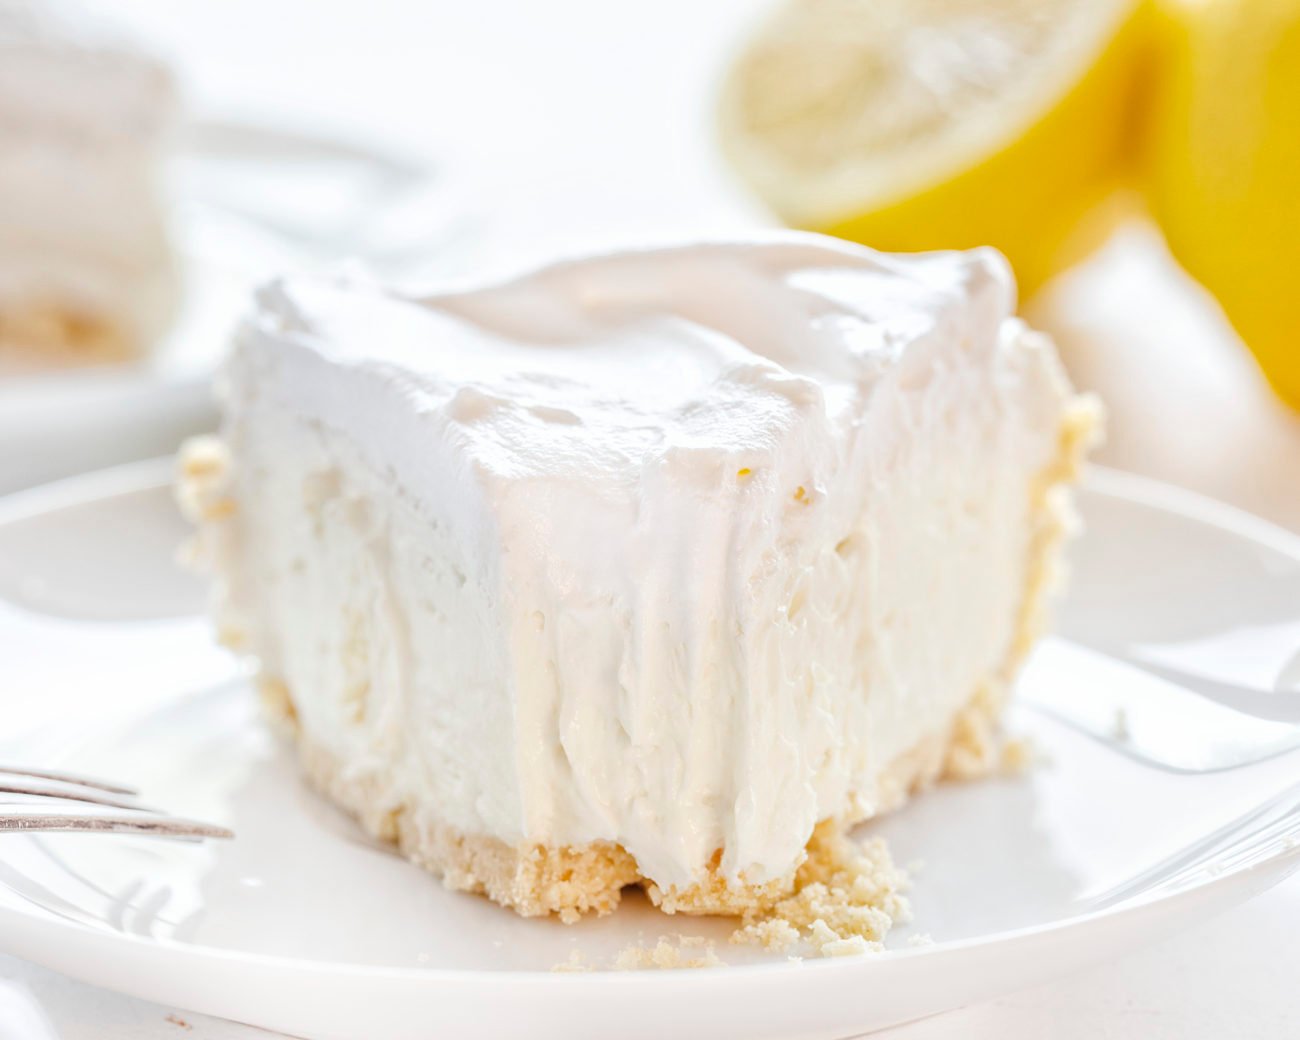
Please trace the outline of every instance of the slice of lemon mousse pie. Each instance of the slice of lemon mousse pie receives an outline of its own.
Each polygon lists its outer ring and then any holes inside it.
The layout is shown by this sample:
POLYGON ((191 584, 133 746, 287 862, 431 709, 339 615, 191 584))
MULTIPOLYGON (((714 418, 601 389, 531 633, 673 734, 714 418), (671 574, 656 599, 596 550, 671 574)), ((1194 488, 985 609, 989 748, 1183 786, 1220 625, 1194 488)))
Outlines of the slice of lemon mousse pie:
POLYGON ((750 914, 787 896, 818 824, 852 824, 888 810, 942 775, 978 773, 997 753, 996 724, 1018 664, 1040 630, 1070 516, 1070 490, 1096 411, 1071 391, 1050 341, 1014 318, 1014 284, 995 251, 890 256, 815 235, 784 233, 737 241, 635 251, 563 262, 502 284, 419 298, 356 282, 293 277, 264 289, 239 332, 224 380, 221 436, 191 444, 183 459, 182 498, 200 526, 197 556, 213 575, 220 636, 259 664, 262 687, 292 721, 305 771, 319 788, 419 864, 526 915, 608 912, 631 883, 668 911, 750 914))

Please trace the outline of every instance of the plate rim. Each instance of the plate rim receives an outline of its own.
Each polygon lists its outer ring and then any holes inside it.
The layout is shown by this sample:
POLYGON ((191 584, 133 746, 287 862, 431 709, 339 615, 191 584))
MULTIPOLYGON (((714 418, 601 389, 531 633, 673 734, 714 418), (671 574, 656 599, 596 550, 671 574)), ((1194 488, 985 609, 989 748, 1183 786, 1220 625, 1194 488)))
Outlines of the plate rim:
POLYGON ((595 969, 573 972, 539 969, 418 968, 372 965, 233 950, 166 939, 154 939, 97 929, 8 904, 0 902, 0 940, 6 951, 24 957, 1 937, 32 929, 59 936, 76 934, 106 950, 127 948, 132 954, 146 957, 160 952, 196 965, 211 964, 236 965, 269 973, 294 974, 386 982, 395 985, 433 985, 481 983, 486 980, 539 985, 563 977, 585 980, 586 985, 608 985, 612 979, 640 980, 630 985, 652 985, 671 988, 681 981, 779 975, 798 969, 855 976, 900 961, 959 958, 974 949, 1007 951, 1066 932, 1079 931, 1122 919, 1141 918, 1177 908, 1181 904, 1226 895, 1231 888, 1248 891, 1242 899, 1225 898, 1225 906, 1252 898, 1300 871, 1300 843, 1254 863, 1210 876, 1166 896, 1139 899, 1043 924, 925 946, 898 948, 859 957, 803 958, 793 963, 788 959, 753 964, 719 965, 723 970, 672 971, 595 969))
MULTIPOLYGON (((566 976, 586 980, 637 979, 632 985, 675 985, 689 978, 717 979, 717 971, 608 971, 559 972, 540 969, 427 968, 373 965, 254 952, 110 931, 48 915, 8 894, 0 899, 0 947, 22 957, 3 937, 34 928, 84 937, 107 947, 124 946, 139 954, 160 950, 198 964, 214 961, 276 971, 422 984, 480 982, 493 976, 512 983, 535 982, 566 976)), ((841 958, 805 958, 796 965, 784 960, 763 963, 725 966, 727 976, 764 976, 816 965, 819 972, 838 971, 854 975, 888 962, 959 955, 976 948, 1007 948, 1059 933, 1176 905, 1234 887, 1251 889, 1248 899, 1300 871, 1300 845, 1281 846, 1261 859, 1206 876, 1168 895, 1140 896, 1106 907, 1049 922, 921 946, 890 949, 872 956, 841 958)), ((1300 566, 1300 535, 1230 504, 1150 477, 1098 465, 1086 466, 1081 485, 1088 492, 1135 503, 1208 525, 1289 556, 1300 566)), ((0 496, 0 525, 117 495, 163 490, 171 485, 177 459, 172 454, 63 478, 0 496)))

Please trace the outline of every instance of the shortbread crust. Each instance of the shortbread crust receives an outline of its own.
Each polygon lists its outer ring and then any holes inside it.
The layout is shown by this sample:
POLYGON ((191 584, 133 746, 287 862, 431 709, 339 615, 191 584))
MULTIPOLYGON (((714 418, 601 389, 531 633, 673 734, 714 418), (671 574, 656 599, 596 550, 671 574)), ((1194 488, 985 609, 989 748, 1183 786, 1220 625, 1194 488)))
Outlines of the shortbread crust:
MULTIPOLYGON (((348 773, 335 757, 297 731, 295 738, 305 775, 316 788, 353 815, 370 835, 395 844, 410 861, 440 876, 449 888, 485 895, 527 917, 557 914, 568 923, 587 913, 606 915, 618 906, 622 889, 635 883, 645 888, 650 899, 665 913, 743 915, 767 911, 794 892, 796 871, 757 885, 722 877, 717 870, 719 854, 710 865, 709 873, 691 888, 664 890, 641 876, 634 858, 615 842, 597 842, 575 847, 551 847, 539 844, 509 845, 493 837, 466 834, 444 824, 428 809, 406 805, 394 807, 377 787, 348 773)), ((980 692, 947 731, 931 736, 898 759, 882 774, 881 787, 889 796, 871 813, 858 813, 833 823, 844 828, 902 805, 909 795, 946 776, 968 778, 994 767, 998 753, 996 722, 1001 698, 980 692)), ((279 681, 261 683, 268 710, 281 718, 292 718, 291 695, 279 681)))
POLYGON ((134 356, 139 350, 128 331, 110 315, 38 302, 32 302, 18 306, 0 306, 0 353, 6 360, 21 364, 29 358, 39 361, 42 366, 61 363, 78 364, 122 361, 134 356))

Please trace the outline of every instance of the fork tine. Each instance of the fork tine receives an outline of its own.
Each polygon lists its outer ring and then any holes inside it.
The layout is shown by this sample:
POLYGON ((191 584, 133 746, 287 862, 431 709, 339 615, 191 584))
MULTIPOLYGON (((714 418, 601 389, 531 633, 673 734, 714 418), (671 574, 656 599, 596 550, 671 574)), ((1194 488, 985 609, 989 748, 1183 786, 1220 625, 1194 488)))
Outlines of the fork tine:
POLYGON ((15 776, 25 776, 44 780, 48 780, 86 787, 112 794, 125 795, 134 795, 138 793, 134 788, 74 773, 23 766, 0 765, 0 774, 15 776))
POLYGON ((183 818, 157 815, 121 816, 71 814, 24 814, 20 815, 0 815, 0 831, 91 832, 126 833, 175 838, 233 838, 235 834, 227 828, 183 818))
POLYGON ((153 811, 130 800, 99 793, 71 788, 66 790, 59 787, 40 784, 27 784, 5 779, 0 775, 0 794, 16 794, 55 800, 73 801, 98 805, 113 808, 153 811))

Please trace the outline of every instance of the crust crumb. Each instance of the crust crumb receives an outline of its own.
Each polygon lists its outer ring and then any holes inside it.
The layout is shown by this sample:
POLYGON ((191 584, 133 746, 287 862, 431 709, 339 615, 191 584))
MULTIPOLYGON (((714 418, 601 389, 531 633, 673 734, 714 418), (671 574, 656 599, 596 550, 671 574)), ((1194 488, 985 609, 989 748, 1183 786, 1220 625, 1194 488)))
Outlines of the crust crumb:
POLYGON ((1008 737, 1003 744, 997 770, 1005 775, 1014 776, 1023 774, 1044 761, 1044 754, 1031 737, 1025 736, 1008 737))
POLYGON ((838 822, 827 821, 818 826, 808 847, 808 857, 796 874, 794 893, 768 910, 746 913, 741 927, 730 938, 731 943, 757 945, 771 952, 787 951, 805 941, 823 956, 859 955, 883 950, 883 941, 894 924, 910 920, 910 904, 905 894, 910 884, 907 873, 893 863, 884 840, 879 837, 856 843, 838 822))
POLYGON ((729 941, 734 944, 750 944, 759 946, 770 952, 784 952, 794 947, 799 941, 801 936, 798 928, 785 919, 777 917, 769 917, 746 924, 732 934, 729 941))
POLYGON ((685 891, 670 886, 666 888, 646 881, 645 888, 652 903, 666 914, 702 914, 743 915, 758 906, 771 906, 794 889, 794 872, 763 883, 750 883, 743 875, 737 880, 728 879, 721 871, 722 849, 714 851, 706 875, 685 891))
POLYGON ((630 970, 659 969, 664 970, 709 968, 723 966, 724 962, 718 958, 713 943, 698 937, 674 936, 661 936, 653 947, 646 947, 639 944, 630 945, 620 952, 615 959, 613 966, 615 970, 630 970))
POLYGON ((596 969, 587 961, 582 951, 574 947, 565 961, 559 962, 552 966, 551 972, 563 973, 588 972, 596 969))
POLYGON ((179 475, 177 483, 177 499, 184 515, 194 523, 227 519, 236 513, 236 502, 231 494, 230 479, 231 468, 229 451, 219 438, 212 436, 199 436, 188 439, 182 447, 179 459, 179 475))
POLYGON ((632 943, 619 952, 611 963, 603 966, 591 963, 581 949, 572 949, 567 959, 554 965, 551 970, 559 973, 582 972, 613 969, 621 971, 698 969, 725 966, 725 962, 718 958, 713 942, 698 936, 667 935, 659 937, 654 946, 632 943))
POLYGON ((296 734, 298 725, 297 711, 286 685, 280 680, 263 675, 258 677, 256 686, 265 719, 275 727, 291 734, 296 734))

